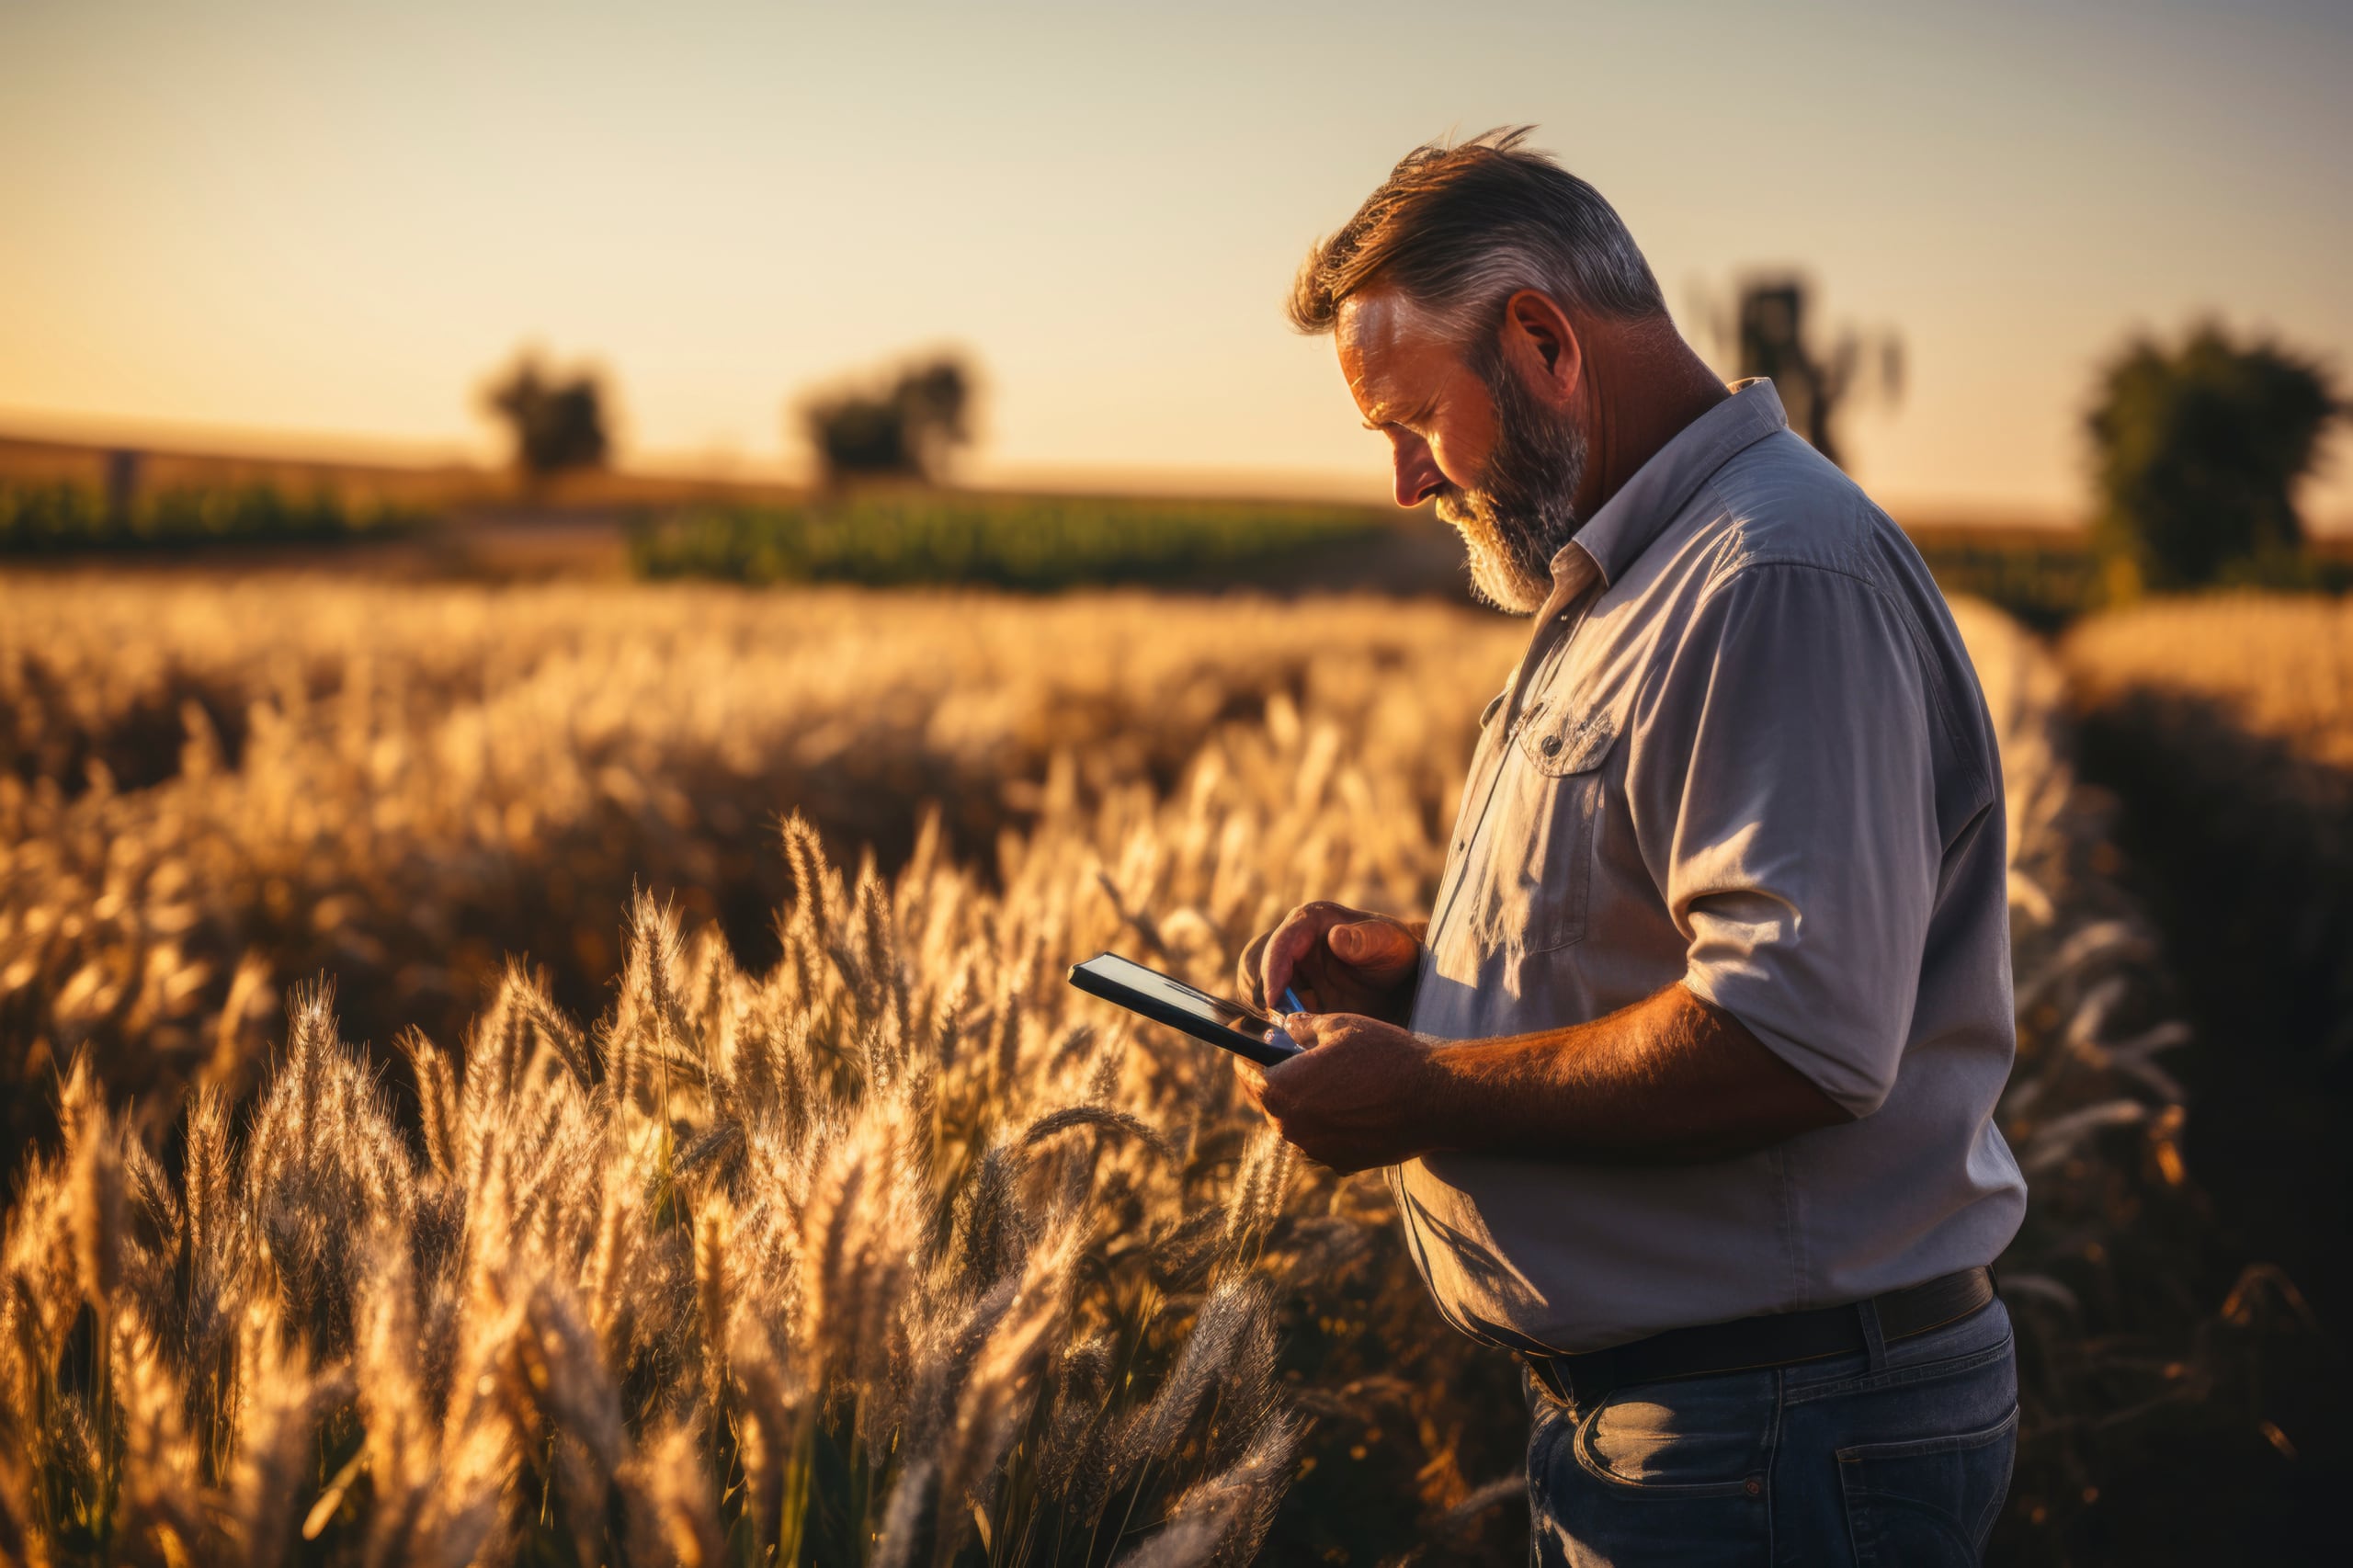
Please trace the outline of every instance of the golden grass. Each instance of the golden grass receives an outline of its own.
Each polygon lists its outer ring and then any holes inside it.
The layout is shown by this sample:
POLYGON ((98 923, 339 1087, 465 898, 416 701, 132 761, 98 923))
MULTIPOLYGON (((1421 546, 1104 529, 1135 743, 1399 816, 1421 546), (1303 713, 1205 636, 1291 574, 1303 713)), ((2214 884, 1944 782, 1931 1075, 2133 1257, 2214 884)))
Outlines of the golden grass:
MULTIPOLYGON (((1222 1061, 1070 991, 1063 965, 1110 946, 1220 985, 1242 941, 1310 894, 1409 912, 1425 906, 1475 714, 1508 668, 1519 629, 1494 617, 1371 599, 1269 603, 567 587, 499 593, 263 578, 211 587, 95 578, 0 583, 0 676, 15 716, 0 800, 0 1040, 18 1100, 64 1071, 60 1135, 27 1155, 0 1261, 0 1551, 40 1560, 1185 1562, 1339 1554, 1512 1557, 1510 1365, 1439 1327, 1393 1238, 1381 1185, 1299 1167, 1245 1117, 1222 1061), (797 804, 839 843, 899 835, 892 875, 829 867, 813 830, 767 814, 797 804), (715 918, 765 886, 750 865, 780 866, 776 927, 715 918), (320 966, 396 1055, 344 1045, 320 966), (528 947, 554 979, 502 962, 528 947)), ((2002 725, 2011 802, 2023 1057, 2003 1118, 2038 1184, 2037 1213, 2004 1276, 2039 1358, 2027 1397, 2064 1469, 2086 1462, 2075 1417, 2195 1392, 2205 1369, 2118 1368, 2086 1328, 2135 1256, 2128 1220, 2177 1201, 2180 1096, 2157 1058, 2180 1034, 2149 1010, 2149 940, 2098 870, 2098 837, 2059 744, 2052 667, 2006 620, 1969 608, 1962 620, 2002 725)))
MULTIPOLYGON (((2205 1156, 2232 1177, 2223 1199, 2324 1303, 2343 1300, 2352 1280, 2341 1240, 2348 1220, 2333 1155, 2347 1105, 2346 1056, 2353 1039, 2353 610, 2344 599, 2238 594, 2154 604, 2086 621, 2063 642, 2087 759, 2130 797, 2126 841, 2165 896, 2169 928, 2177 934, 2183 986, 2216 1030, 2203 1104, 2213 1108, 2205 1156)), ((2342 1393, 2323 1376, 2313 1402, 2333 1411, 2342 1393)))
POLYGON ((2353 599, 2236 594, 2161 601, 2086 620, 2072 631, 2063 646, 2066 664, 2087 707, 2109 701, 2129 691, 2205 699, 2229 710, 2233 723, 2254 735, 2285 744, 2309 762, 2353 769, 2353 599))

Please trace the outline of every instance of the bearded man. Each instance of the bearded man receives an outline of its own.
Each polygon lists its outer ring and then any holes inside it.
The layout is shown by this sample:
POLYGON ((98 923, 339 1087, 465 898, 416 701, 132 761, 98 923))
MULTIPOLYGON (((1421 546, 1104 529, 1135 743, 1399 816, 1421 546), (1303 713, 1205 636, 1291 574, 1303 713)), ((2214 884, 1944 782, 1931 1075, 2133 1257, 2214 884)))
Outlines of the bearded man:
POLYGON ((1476 591, 1533 624, 1529 650, 1486 711, 1430 921, 1312 903, 1253 942, 1240 964, 1246 994, 1304 1003, 1280 1022, 1308 1051, 1268 1070, 1239 1062, 1246 1093, 1291 1143, 1336 1169, 1387 1167, 1410 1252, 1450 1323, 1523 1358, 1533 1423, 1528 1459, 1535 1563, 1973 1563, 2008 1486, 2017 1410, 2012 1331, 1987 1267, 2020 1222, 2025 1186, 1992 1117, 2014 1053, 2003 789, 1991 720, 1960 635, 1920 557, 1881 509, 1790 429, 1768 381, 1724 387, 1676 333, 1648 264, 1607 201, 1509 131, 1414 152, 1302 268, 1289 307, 1302 330, 1330 334, 1365 424, 1390 438, 1399 504, 1430 502, 1464 537, 1476 591))

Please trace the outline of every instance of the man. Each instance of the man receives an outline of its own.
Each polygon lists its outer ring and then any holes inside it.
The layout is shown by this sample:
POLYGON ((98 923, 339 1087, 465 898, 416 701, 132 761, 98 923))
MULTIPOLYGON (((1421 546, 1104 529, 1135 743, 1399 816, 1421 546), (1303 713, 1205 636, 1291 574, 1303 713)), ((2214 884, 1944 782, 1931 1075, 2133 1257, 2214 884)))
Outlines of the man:
POLYGON ((1462 533, 1479 594, 1533 620, 1529 649, 1487 712, 1427 925, 1321 903, 1296 909, 1242 958, 1246 992, 1305 1004, 1282 1025, 1310 1050, 1271 1070, 1239 1064, 1252 1100, 1306 1154, 1344 1171, 1388 1165, 1410 1249, 1446 1317, 1467 1334, 1518 1353, 1529 1367, 1533 1561, 1542 1563, 1975 1562, 2007 1486, 2017 1413, 2011 1329, 1987 1268, 2018 1226, 2025 1187, 1991 1117, 2014 1052, 2002 780, 1988 712, 1956 628, 1915 551, 1859 489, 1789 429, 1769 381, 1724 388, 1677 335, 1646 261, 1609 205, 1511 131, 1415 152, 1301 270, 1290 308, 1302 330, 1330 333, 1365 423, 1391 439, 1399 504, 1430 501, 1462 533))

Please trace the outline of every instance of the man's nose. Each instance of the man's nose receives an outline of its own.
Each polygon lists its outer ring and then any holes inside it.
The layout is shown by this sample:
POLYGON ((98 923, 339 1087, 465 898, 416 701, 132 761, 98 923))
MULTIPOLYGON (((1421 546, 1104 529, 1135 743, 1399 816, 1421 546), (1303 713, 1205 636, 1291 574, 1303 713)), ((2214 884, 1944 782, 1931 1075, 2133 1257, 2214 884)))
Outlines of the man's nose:
POLYGON ((1444 489, 1448 483, 1427 441, 1413 435, 1392 435, 1395 495, 1396 504, 1404 507, 1413 507, 1444 489))

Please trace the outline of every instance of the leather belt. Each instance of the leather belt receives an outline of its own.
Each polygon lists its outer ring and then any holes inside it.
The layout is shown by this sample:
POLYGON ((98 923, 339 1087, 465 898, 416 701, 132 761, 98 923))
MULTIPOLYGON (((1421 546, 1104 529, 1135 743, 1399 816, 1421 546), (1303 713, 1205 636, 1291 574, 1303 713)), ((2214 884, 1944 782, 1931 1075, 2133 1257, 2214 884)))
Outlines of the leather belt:
POLYGON ((1918 1285, 1880 1294, 1863 1302, 1676 1329, 1616 1346, 1582 1354, 1558 1355, 1521 1354, 1535 1377, 1555 1398, 1574 1406, 1596 1403, 1616 1389, 1629 1385, 1783 1366, 1870 1350, 1866 1317, 1874 1317, 1881 1345, 1932 1330, 1976 1313, 1996 1299, 1992 1269, 1981 1266, 1936 1278, 1918 1285))

